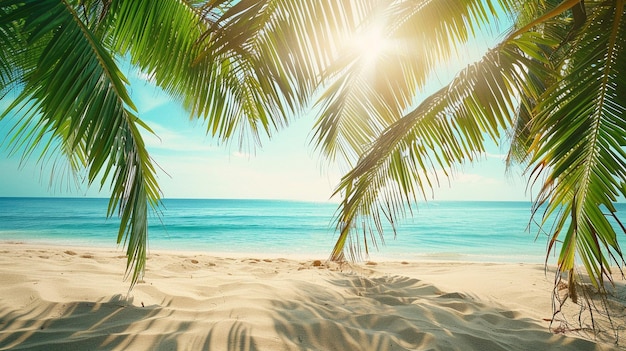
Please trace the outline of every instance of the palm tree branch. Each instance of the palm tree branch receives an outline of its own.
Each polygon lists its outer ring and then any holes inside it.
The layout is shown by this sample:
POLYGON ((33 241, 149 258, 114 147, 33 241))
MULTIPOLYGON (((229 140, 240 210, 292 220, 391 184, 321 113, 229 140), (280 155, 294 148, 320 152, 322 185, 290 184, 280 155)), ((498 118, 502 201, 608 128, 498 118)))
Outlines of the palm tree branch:
MULTIPOLYGON (((382 34, 388 46, 373 59, 368 52, 377 48, 366 49, 347 42, 337 56, 335 63, 324 72, 324 79, 343 82, 350 80, 350 84, 332 83, 317 103, 322 109, 315 126, 314 146, 332 160, 338 158, 349 165, 355 163, 367 146, 388 126, 398 120, 407 109, 414 105, 414 98, 425 85, 429 76, 438 65, 450 57, 452 53, 478 29, 490 19, 497 19, 497 14, 491 1, 466 1, 449 3, 447 7, 436 1, 399 1, 385 3, 376 11, 366 13, 355 33, 367 33, 382 26, 382 34), (338 103, 339 98, 354 103, 338 103)), ((503 0, 500 5, 507 8, 511 5, 503 0)), ((354 34, 349 40, 354 41, 354 34)))
POLYGON ((513 37, 527 32, 531 30, 532 28, 543 24, 547 21, 560 15, 576 6, 580 6, 582 0, 565 0, 559 4, 545 13, 535 18, 531 21, 518 29, 512 34, 513 37))
MULTIPOLYGON (((576 256, 580 257, 594 285, 602 290, 604 277, 611 280, 610 266, 602 250, 609 252, 613 258, 623 258, 616 236, 616 231, 602 211, 603 207, 615 212, 613 204, 619 195, 624 193, 620 182, 626 178, 626 152, 623 147, 626 143, 623 115, 626 111, 624 93, 619 91, 624 85, 614 84, 624 69, 624 51, 618 40, 626 34, 626 25, 623 17, 624 5, 622 1, 595 11, 578 37, 566 66, 566 73, 562 80, 548 89, 539 107, 543 112, 538 115, 532 126, 534 134, 542 136, 542 141, 533 147, 532 163, 546 165, 537 169, 538 173, 547 172, 546 181, 539 195, 539 203, 546 203, 549 209, 548 214, 558 212, 560 217, 552 241, 568 226, 558 262, 560 270, 573 272, 576 256), (553 127, 555 122, 571 126, 563 129, 553 127), (569 210, 562 212, 555 210, 567 204, 569 210), (569 217, 569 221, 564 220, 565 216, 569 217)), ((543 214, 543 223, 550 217, 543 214)))
POLYGON ((342 180, 335 193, 344 193, 344 199, 338 211, 341 233, 331 257, 336 260, 342 258, 343 248, 358 219, 362 219, 363 226, 370 227, 365 220, 370 215, 377 221, 383 212, 393 227, 397 216, 405 214, 405 204, 409 205, 416 200, 416 193, 420 192, 426 198, 425 189, 439 182, 437 173, 442 172, 448 177, 447 170, 468 160, 475 160, 483 151, 483 140, 485 133, 497 142, 501 131, 512 123, 514 96, 521 93, 537 96, 540 92, 527 77, 530 71, 537 73, 545 70, 543 64, 530 58, 519 49, 534 47, 540 57, 542 41, 529 34, 516 38, 512 38, 487 53, 482 60, 466 68, 448 85, 426 99, 415 109, 389 127, 367 150, 356 165, 342 180))
MULTIPOLYGON (((69 164, 80 164, 88 169, 87 180, 90 185, 100 177, 101 188, 106 182, 109 174, 114 174, 111 181, 111 194, 108 215, 112 215, 117 207, 121 220, 118 241, 127 247, 127 272, 131 277, 131 288, 138 280, 145 266, 146 250, 148 205, 156 208, 159 197, 154 171, 137 126, 142 124, 133 112, 134 106, 125 87, 126 80, 117 67, 109 53, 68 1, 27 1, 15 9, 15 15, 22 15, 21 31, 26 34, 30 47, 42 49, 31 54, 39 57, 36 67, 25 67, 24 85, 20 94, 4 116, 12 111, 22 114, 22 136, 32 137, 24 145, 36 145, 48 135, 50 140, 43 150, 52 150, 51 141, 61 144, 60 148, 73 161, 69 164)), ((33 62, 25 59, 24 64, 33 62)))

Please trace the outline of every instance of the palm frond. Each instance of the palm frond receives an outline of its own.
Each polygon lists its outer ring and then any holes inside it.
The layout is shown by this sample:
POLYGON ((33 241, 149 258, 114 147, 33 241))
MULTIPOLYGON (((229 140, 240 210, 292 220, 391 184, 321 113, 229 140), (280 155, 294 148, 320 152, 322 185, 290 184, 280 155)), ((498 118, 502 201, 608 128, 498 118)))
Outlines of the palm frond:
MULTIPOLYGON (((531 33, 515 38, 511 38, 488 52, 481 61, 466 68, 448 85, 426 99, 415 109, 389 127, 364 154, 356 165, 342 180, 336 192, 345 194, 338 217, 342 231, 330 259, 341 259, 348 237, 356 232, 373 233, 373 227, 382 236, 381 213, 385 216, 393 227, 399 215, 404 215, 406 207, 416 200, 419 194, 426 198, 426 190, 437 185, 439 172, 449 175, 447 170, 466 161, 476 159, 483 152, 484 136, 488 134, 494 141, 499 142, 500 132, 511 125, 517 101, 515 97, 521 95, 538 97, 541 92, 541 86, 534 86, 531 75, 549 74, 544 65, 547 58, 542 63, 526 54, 534 49, 533 57, 542 57, 545 44, 541 38, 531 33)), ((350 247, 351 253, 358 253, 357 249, 350 247)), ((376 241, 373 236, 369 242, 376 241)))
POLYGON ((351 40, 360 35, 366 36, 366 46, 347 43, 337 55, 337 62, 325 71, 325 79, 336 79, 325 91, 319 102, 321 112, 315 127, 314 144, 326 156, 332 160, 337 159, 352 165, 383 130, 396 121, 415 104, 415 97, 424 87, 434 69, 447 59, 478 30, 497 20, 498 14, 495 7, 508 8, 512 5, 507 1, 497 2, 472 0, 444 3, 436 1, 400 1, 378 2, 378 8, 365 14, 351 40), (370 51, 377 50, 367 44, 371 31, 379 31, 386 46, 378 52, 376 57, 371 57, 370 51))
MULTIPOLYGON (((530 27, 541 33, 544 38, 548 38, 552 45, 544 45, 543 50, 550 59, 554 60, 558 43, 562 43, 568 35, 569 27, 564 19, 572 6, 576 6, 576 2, 567 1, 562 3, 556 2, 522 2, 515 23, 515 31, 510 36, 515 36, 520 33, 525 33, 530 27)), ((539 101, 535 96, 522 95, 519 96, 520 101, 513 124, 508 133, 510 140, 510 146, 506 160, 508 169, 517 164, 527 165, 530 157, 529 150, 535 138, 530 129, 529 125, 534 116, 535 110, 539 101)), ((541 92, 540 97, 546 89, 557 81, 559 77, 555 75, 535 75, 529 71, 529 77, 541 92)))
MULTIPOLYGON (((14 70, 12 62, 13 57, 18 54, 17 49, 15 46, 15 42, 20 40, 20 36, 16 33, 14 24, 11 20, 9 23, 0 20, 0 47, 4 48, 0 52, 0 100, 8 89, 9 85, 13 82, 14 70)), ((0 6, 0 18, 5 17, 10 10, 0 6)))
POLYGON ((557 238, 565 234, 558 261, 559 269, 570 273, 570 289, 575 285, 574 267, 577 257, 581 259, 592 282, 599 289, 604 289, 602 282, 605 278, 611 280, 610 265, 607 257, 623 257, 617 239, 616 228, 610 224, 609 217, 616 219, 614 204, 619 196, 626 195, 622 185, 626 176, 626 97, 624 73, 626 69, 626 51, 623 44, 626 32, 626 14, 623 1, 612 3, 592 3, 593 9, 587 11, 589 18, 585 26, 567 47, 560 66, 564 73, 563 77, 546 92, 537 108, 538 113, 531 125, 532 133, 538 136, 531 150, 533 154, 534 176, 544 175, 546 179, 537 200, 536 210, 545 204, 544 222, 552 215, 557 216, 549 250, 555 249, 557 238))
POLYGON ((273 0, 258 1, 210 1, 202 7, 202 12, 211 14, 213 23, 202 36, 201 51, 195 62, 197 66, 210 66, 213 83, 202 91, 201 96, 194 103, 194 109, 203 113, 208 122, 211 133, 227 137, 239 128, 240 134, 246 130, 237 126, 249 126, 251 130, 262 130, 268 135, 288 124, 289 118, 305 107, 318 84, 321 72, 328 64, 333 52, 337 51, 338 39, 354 24, 348 20, 359 7, 368 5, 368 1, 346 7, 346 2, 324 2, 273 0), (220 85, 216 82, 229 82, 220 85))
POLYGON ((10 1, 2 1, 0 4, 0 93, 0 99, 10 91, 14 90, 20 83, 20 79, 23 73, 23 69, 21 64, 26 58, 24 47, 25 39, 19 28, 19 26, 13 13, 20 2, 10 1))
POLYGON ((238 140, 241 147, 253 139, 253 145, 260 144, 260 134, 270 134, 274 129, 271 123, 281 119, 269 117, 278 112, 275 101, 279 101, 270 82, 271 77, 256 71, 264 65, 248 52, 234 51, 219 54, 205 45, 204 41, 218 17, 207 18, 206 5, 167 0, 156 2, 139 2, 113 1, 110 7, 108 17, 112 21, 114 48, 121 53, 128 53, 132 62, 154 78, 155 83, 181 102, 193 118, 203 117, 207 122, 207 132, 223 141, 238 140))
POLYGON ((135 108, 126 89, 126 81, 101 41, 81 18, 72 5, 65 1, 37 0, 20 2, 11 8, 11 18, 27 39, 25 51, 37 59, 27 58, 19 62, 24 73, 22 91, 12 105, 3 115, 13 112, 22 116, 21 126, 13 142, 26 144, 28 152, 34 152, 37 145, 44 141, 43 155, 54 150, 54 145, 71 159, 70 164, 74 166, 79 165, 88 169, 87 177, 90 184, 100 179, 100 187, 105 185, 111 173, 112 191, 108 214, 112 215, 118 208, 121 219, 118 241, 127 247, 127 271, 131 278, 131 287, 136 283, 145 268, 148 206, 156 207, 159 197, 154 170, 138 129, 145 126, 133 112, 135 108))
POLYGON ((319 80, 318 75, 332 48, 331 40, 336 31, 346 31, 338 27, 340 22, 334 20, 343 6, 341 2, 320 2, 275 0, 253 1, 200 1, 182 6, 179 1, 143 2, 138 5, 133 2, 113 1, 109 10, 113 25, 115 41, 113 46, 122 52, 128 52, 133 62, 154 77, 156 83, 172 95, 180 99, 193 117, 200 117, 206 120, 208 132, 223 141, 238 141, 241 149, 246 145, 259 145, 263 135, 271 136, 274 132, 288 124, 290 118, 306 105, 319 80), (311 18, 327 18, 326 22, 315 21, 311 18))

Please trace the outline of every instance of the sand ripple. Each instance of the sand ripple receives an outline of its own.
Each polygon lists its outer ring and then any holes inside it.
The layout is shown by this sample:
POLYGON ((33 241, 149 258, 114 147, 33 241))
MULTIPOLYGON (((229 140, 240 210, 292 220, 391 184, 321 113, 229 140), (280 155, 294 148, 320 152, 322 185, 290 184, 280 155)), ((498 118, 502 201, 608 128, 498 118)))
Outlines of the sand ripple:
MULTIPOLYGON (((546 322, 536 317, 543 311, 536 305, 528 305, 532 298, 548 300, 550 295, 536 293, 531 299, 528 291, 506 295, 512 301, 498 301, 497 296, 455 280, 455 265, 424 265, 380 263, 362 268, 314 266, 311 262, 280 259, 248 259, 159 253, 151 255, 144 282, 127 295, 127 284, 122 281, 124 260, 118 253, 93 249, 72 248, 70 255, 66 249, 3 244, 0 259, 0 350, 428 350, 611 350, 611 346, 575 337, 550 333, 546 322), (446 271, 450 273, 449 284, 432 282, 445 278, 446 271)), ((534 267, 497 265, 490 268, 485 280, 508 277, 512 270, 525 278, 527 286, 544 279, 540 289, 550 288, 550 282, 534 267)))

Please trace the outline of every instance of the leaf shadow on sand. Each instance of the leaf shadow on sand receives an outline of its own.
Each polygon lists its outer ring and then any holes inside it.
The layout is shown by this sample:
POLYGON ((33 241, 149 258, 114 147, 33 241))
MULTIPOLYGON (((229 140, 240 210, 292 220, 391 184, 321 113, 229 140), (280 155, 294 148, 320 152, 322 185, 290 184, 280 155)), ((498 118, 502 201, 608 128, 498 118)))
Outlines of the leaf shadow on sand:
POLYGON ((600 346, 592 341, 552 334, 543 326, 530 319, 522 317, 519 313, 485 304, 461 293, 444 293, 434 286, 412 278, 393 276, 366 278, 356 275, 348 275, 343 279, 330 280, 330 284, 343 289, 347 294, 332 294, 329 289, 303 282, 299 288, 306 292, 301 299, 275 301, 276 319, 276 329, 280 335, 292 336, 284 341, 298 350, 498 350, 542 350, 547 348, 569 350, 602 350, 600 346))
POLYGON ((591 341, 550 333, 546 326, 511 310, 483 302, 471 296, 457 292, 445 292, 426 282, 403 276, 385 275, 371 276, 311 268, 303 271, 292 271, 284 274, 268 273, 229 277, 229 281, 215 282, 208 270, 201 280, 195 278, 192 286, 177 285, 179 280, 166 283, 180 288, 168 290, 148 284, 139 285, 134 289, 154 298, 152 305, 139 306, 130 298, 117 295, 98 301, 77 301, 60 303, 36 299, 20 309, 0 303, 0 350, 216 350, 239 351, 276 350, 505 350, 609 350, 591 341))
POLYGON ((117 295, 107 301, 99 302, 90 302, 84 301, 65 303, 32 304, 33 307, 23 309, 21 313, 14 311, 0 310, 0 350, 65 350, 178 350, 185 349, 210 350, 211 338, 215 333, 226 332, 228 340, 225 351, 248 350, 256 350, 249 334, 249 327, 244 323, 238 322, 228 323, 226 330, 217 324, 207 330, 206 337, 192 340, 180 339, 194 321, 179 318, 177 311, 168 308, 165 300, 163 306, 157 305, 141 307, 132 305, 132 299, 117 295), (159 330, 156 334, 152 328, 159 330))
POLYGON ((71 350, 121 347, 126 343, 130 343, 141 335, 131 335, 125 332, 129 324, 139 320, 149 320, 156 310, 152 308, 139 308, 132 305, 132 299, 127 299, 120 295, 116 295, 107 301, 96 302, 86 301, 64 302, 51 302, 41 303, 35 300, 20 312, 12 311, 0 311, 0 317, 2 321, 0 339, 0 349, 59 350, 71 350))

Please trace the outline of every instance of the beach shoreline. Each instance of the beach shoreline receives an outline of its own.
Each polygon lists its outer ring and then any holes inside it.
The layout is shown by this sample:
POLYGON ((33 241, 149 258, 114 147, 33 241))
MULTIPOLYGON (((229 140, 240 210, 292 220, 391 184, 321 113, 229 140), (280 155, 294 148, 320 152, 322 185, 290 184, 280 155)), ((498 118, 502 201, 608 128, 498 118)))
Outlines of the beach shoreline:
MULTIPOLYGON (((426 261, 381 261, 342 265, 325 262, 325 257, 282 258, 248 254, 235 257, 202 252, 150 250, 144 279, 129 292, 129 283, 123 280, 126 260, 123 250, 78 246, 66 247, 28 243, 2 242, 0 246, 0 338, 0 350, 172 350, 183 349, 238 350, 520 350, 542 349, 613 350, 608 330, 591 341, 589 333, 568 331, 549 321, 552 315, 553 268, 539 264, 426 261)), ((624 280, 617 280, 618 298, 626 299, 624 280)))

